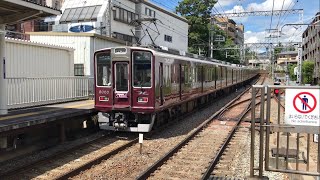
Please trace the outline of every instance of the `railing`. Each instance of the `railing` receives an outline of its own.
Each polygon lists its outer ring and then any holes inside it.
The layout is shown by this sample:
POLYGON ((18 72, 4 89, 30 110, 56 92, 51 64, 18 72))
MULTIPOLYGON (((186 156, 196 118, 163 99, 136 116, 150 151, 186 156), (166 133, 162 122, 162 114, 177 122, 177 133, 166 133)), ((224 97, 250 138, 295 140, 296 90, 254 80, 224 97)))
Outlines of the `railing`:
POLYGON ((50 77, 46 78, 7 78, 8 88, 7 92, 8 94, 8 105, 9 109, 20 108, 34 106, 56 103, 85 99, 88 99, 93 96, 93 89, 94 91, 93 82, 93 78, 85 77, 50 77))
MULTIPOLYGON (((298 104, 301 112, 304 103, 309 104, 301 99, 300 94, 308 94, 311 90, 314 94, 313 104, 314 108, 318 107, 317 103, 318 97, 319 86, 291 86, 271 85, 267 86, 259 85, 254 85, 252 91, 251 116, 251 143, 250 177, 254 177, 255 173, 259 171, 259 178, 263 179, 263 175, 264 171, 270 171, 286 173, 286 176, 290 179, 303 179, 302 175, 313 176, 309 179, 315 179, 320 176, 320 144, 314 142, 313 138, 315 135, 320 136, 320 130, 319 125, 311 125, 312 121, 318 122, 318 115, 314 113, 304 112, 300 113, 296 107, 292 107, 298 104), (266 102, 263 97, 259 108, 256 102, 256 95, 259 91, 266 96, 266 102), (275 89, 280 89, 279 98, 273 93, 275 89), (281 92, 288 93, 281 95, 281 92), (289 120, 288 119, 289 116, 293 116, 289 120), (286 90, 291 90, 290 92, 286 90)), ((308 96, 312 99, 311 95, 308 96)))

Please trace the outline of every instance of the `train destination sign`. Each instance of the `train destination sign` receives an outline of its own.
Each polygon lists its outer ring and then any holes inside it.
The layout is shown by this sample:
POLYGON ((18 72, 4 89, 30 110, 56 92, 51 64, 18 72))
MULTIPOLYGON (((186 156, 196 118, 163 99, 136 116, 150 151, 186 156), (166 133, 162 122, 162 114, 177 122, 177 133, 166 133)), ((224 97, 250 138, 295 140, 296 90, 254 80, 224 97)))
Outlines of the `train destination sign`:
POLYGON ((320 90, 318 89, 286 89, 285 112, 285 122, 286 124, 295 125, 316 126, 320 126, 320 105, 319 107, 320 90))

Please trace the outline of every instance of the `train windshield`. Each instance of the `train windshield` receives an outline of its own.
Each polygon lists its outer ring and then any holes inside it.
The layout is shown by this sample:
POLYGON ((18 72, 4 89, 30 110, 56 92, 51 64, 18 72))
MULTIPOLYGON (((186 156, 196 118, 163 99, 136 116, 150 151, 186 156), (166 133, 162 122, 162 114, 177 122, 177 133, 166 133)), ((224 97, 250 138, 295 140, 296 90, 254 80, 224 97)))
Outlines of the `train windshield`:
POLYGON ((96 74, 97 86, 111 86, 111 59, 110 52, 104 52, 96 55, 96 74))
POLYGON ((128 91, 128 63, 123 63, 118 62, 117 64, 116 62, 115 72, 116 70, 116 91, 128 91))
POLYGON ((151 59, 152 55, 151 52, 138 51, 134 51, 136 52, 133 52, 133 86, 138 87, 151 87, 151 78, 152 80, 151 71, 151 59))

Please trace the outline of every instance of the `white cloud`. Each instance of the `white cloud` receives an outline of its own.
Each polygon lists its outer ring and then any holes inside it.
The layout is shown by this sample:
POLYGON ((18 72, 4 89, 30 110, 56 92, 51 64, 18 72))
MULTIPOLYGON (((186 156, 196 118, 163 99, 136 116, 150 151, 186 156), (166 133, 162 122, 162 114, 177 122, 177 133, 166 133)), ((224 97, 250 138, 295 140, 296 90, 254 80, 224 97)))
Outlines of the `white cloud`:
MULTIPOLYGON (((232 13, 243 12, 246 10, 241 6, 237 6, 239 5, 235 6, 234 5, 233 9, 225 11, 227 13, 232 13)), ((248 19, 248 17, 232 17, 232 19, 238 23, 243 23, 247 21, 248 19)))
POLYGON ((245 43, 255 43, 264 42, 265 40, 264 41, 265 37, 265 33, 264 31, 262 32, 254 32, 248 31, 244 33, 245 43))
MULTIPOLYGON (((280 42, 300 42, 301 40, 301 35, 305 28, 301 27, 297 27, 287 26, 283 28, 283 32, 281 36, 278 40, 280 42)), ((267 40, 265 37, 270 35, 270 33, 264 31, 256 32, 248 31, 244 33, 245 43, 252 43, 267 42, 267 40)), ((270 42, 277 43, 277 39, 275 38, 270 40, 270 42)), ((271 34, 272 36, 276 36, 277 34, 277 32, 271 34)))
POLYGON ((271 11, 273 6, 273 10, 281 10, 282 6, 282 5, 284 2, 283 9, 288 9, 291 4, 292 7, 293 3, 293 0, 267 0, 263 2, 258 4, 259 3, 252 3, 248 4, 247 8, 245 9, 248 11, 271 11), (274 5, 273 3, 274 1, 274 5))
MULTIPOLYGON (((222 7, 230 5, 239 1, 240 0, 218 0, 218 1, 222 7)), ((218 7, 219 6, 217 2, 216 7, 218 7)))
MULTIPOLYGON (((305 28, 306 27, 295 26, 297 27, 291 26, 284 26, 282 30, 281 37, 277 38, 273 38, 269 40, 265 38, 270 35, 275 36, 279 35, 278 32, 271 33, 263 31, 255 32, 254 33, 255 29, 249 29, 252 31, 246 31, 244 34, 245 43, 271 42, 275 43, 280 42, 301 42, 301 36, 305 28)), ((263 2, 259 3, 240 4, 235 1, 229 0, 231 1, 225 0, 227 1, 219 1, 222 6, 221 2, 224 2, 226 4, 231 5, 231 3, 236 4, 233 8, 225 11, 227 13, 245 12, 250 11, 267 11, 276 10, 287 9, 291 9, 296 0, 264 0, 263 2), (283 3, 283 8, 282 6, 283 3)), ((233 17, 231 18, 238 23, 245 22, 248 20, 248 17, 235 18, 233 17)), ((249 23, 255 23, 256 26, 264 26, 263 21, 257 22, 253 21, 249 23)), ((283 26, 281 25, 278 27, 280 28, 283 26)), ((302 23, 297 21, 296 23, 302 23)), ((266 23, 269 24, 270 22, 266 23)), ((293 23, 295 22, 290 22, 293 23)))

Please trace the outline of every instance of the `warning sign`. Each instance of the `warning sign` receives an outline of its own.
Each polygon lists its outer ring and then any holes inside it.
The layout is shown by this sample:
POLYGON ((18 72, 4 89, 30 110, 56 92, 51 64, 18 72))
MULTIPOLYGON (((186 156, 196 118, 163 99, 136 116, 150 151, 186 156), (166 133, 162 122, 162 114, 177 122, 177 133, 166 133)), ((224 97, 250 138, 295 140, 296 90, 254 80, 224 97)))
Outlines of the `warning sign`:
POLYGON ((320 117, 319 102, 320 90, 318 89, 286 89, 285 112, 285 122, 286 124, 297 125, 318 126, 320 126, 320 117))

